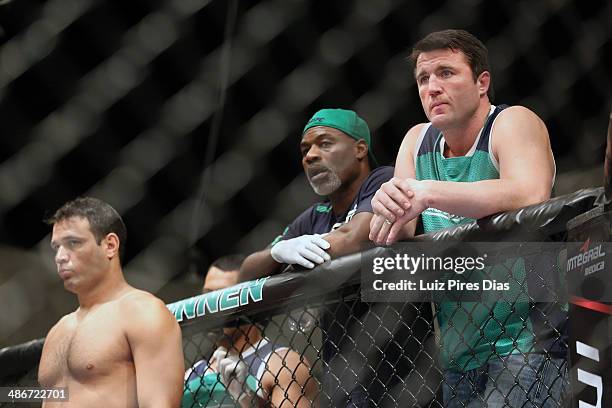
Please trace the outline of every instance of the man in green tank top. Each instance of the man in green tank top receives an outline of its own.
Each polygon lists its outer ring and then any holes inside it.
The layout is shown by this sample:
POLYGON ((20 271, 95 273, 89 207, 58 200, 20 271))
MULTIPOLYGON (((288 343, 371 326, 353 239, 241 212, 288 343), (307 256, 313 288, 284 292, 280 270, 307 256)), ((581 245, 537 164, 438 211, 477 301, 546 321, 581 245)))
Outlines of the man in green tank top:
MULTIPOLYGON (((394 178, 382 185, 372 200, 374 215, 371 222, 370 239, 380 245, 388 245, 413 236, 420 215, 425 233, 458 225, 499 212, 508 211, 548 200, 554 181, 555 167, 546 126, 536 114, 522 106, 493 106, 491 80, 486 48, 480 40, 464 30, 445 30, 427 35, 414 46, 411 57, 421 103, 429 122, 416 125, 407 132, 397 156, 394 178)), ((515 302, 443 302, 436 304, 441 343, 441 363, 445 370, 444 393, 445 407, 526 406, 535 407, 558 406, 567 370, 565 354, 549 344, 542 348, 537 342, 539 335, 532 321, 529 299, 526 294, 515 302)), ((520 279, 526 278, 523 262, 518 260, 512 274, 520 279)))

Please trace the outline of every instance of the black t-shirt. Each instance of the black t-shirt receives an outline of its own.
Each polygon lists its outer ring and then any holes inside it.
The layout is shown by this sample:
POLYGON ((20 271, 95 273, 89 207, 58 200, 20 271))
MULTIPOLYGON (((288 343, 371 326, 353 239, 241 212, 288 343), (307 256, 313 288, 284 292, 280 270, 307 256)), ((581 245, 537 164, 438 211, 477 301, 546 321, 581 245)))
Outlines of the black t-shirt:
MULTIPOLYGON (((372 376, 367 367, 371 344, 357 345, 351 336, 364 331, 373 333, 374 329, 368 330, 364 325, 369 308, 368 304, 354 300, 331 303, 320 310, 320 326, 324 334, 322 355, 326 373, 324 383, 326 395, 333 399, 327 402, 333 406, 347 406, 347 398, 346 393, 365 392, 368 383, 372 381, 372 376)), ((308 208, 293 221, 272 243, 272 246, 281 240, 285 240, 308 234, 324 234, 335 230, 351 220, 354 215, 364 211, 372 214, 371 199, 382 184, 393 177, 394 167, 384 166, 373 170, 364 181, 356 196, 346 212, 336 217, 329 202, 318 203, 308 208)), ((355 289, 348 288, 334 295, 339 300, 355 289)))
POLYGON ((351 220, 354 215, 363 212, 372 212, 371 199, 382 184, 393 177, 394 167, 382 166, 373 170, 364 181, 356 196, 346 212, 337 217, 333 213, 331 202, 324 202, 315 204, 307 209, 294 220, 272 243, 272 246, 281 240, 285 240, 304 235, 317 234, 324 234, 335 230, 351 220))

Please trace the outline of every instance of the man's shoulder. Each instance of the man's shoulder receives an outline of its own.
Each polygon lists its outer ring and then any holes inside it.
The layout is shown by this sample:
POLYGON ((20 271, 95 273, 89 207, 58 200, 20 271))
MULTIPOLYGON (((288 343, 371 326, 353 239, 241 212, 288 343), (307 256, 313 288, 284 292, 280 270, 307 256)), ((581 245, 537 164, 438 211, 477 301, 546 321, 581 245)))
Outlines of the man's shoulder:
POLYGON ((125 316, 134 319, 150 317, 154 317, 163 314, 170 313, 163 301, 150 293, 139 289, 132 288, 128 293, 117 299, 117 305, 121 313, 125 316))
POLYGON ((378 190, 381 184, 389 180, 393 177, 394 173, 394 168, 390 166, 381 166, 372 170, 369 174, 364 180, 360 189, 360 197, 366 191, 371 189, 378 190))
POLYGON ((156 302, 161 300, 149 292, 139 289, 134 288, 130 288, 124 295, 119 298, 119 301, 124 302, 156 302))
POLYGON ((389 178, 393 177, 394 169, 394 167, 390 166, 379 166, 371 171, 366 179, 367 180, 373 179, 376 178, 383 178, 387 177, 389 178))
POLYGON ((514 105, 512 106, 507 106, 500 111, 497 118, 497 122, 507 122, 511 124, 518 120, 526 120, 541 121, 541 118, 534 112, 530 109, 524 106, 518 105, 514 105))
POLYGON ((174 333, 180 329, 176 320, 164 303, 160 299, 145 291, 134 289, 117 300, 117 308, 115 309, 120 315, 121 326, 129 341, 141 341, 148 338, 157 341, 166 341, 162 339, 172 339, 169 335, 174 333))
POLYGON ((69 330, 76 325, 76 311, 67 314, 60 318, 52 327, 49 331, 47 335, 47 340, 51 338, 55 335, 63 333, 64 331, 69 330))
POLYGON ((57 326, 62 326, 71 324, 75 322, 76 318, 77 310, 74 311, 69 313, 61 317, 58 321, 54 327, 57 326))
POLYGON ((413 126, 409 129, 404 137, 405 140, 410 140, 415 141, 422 132, 427 128, 431 127, 431 122, 423 122, 417 124, 413 126))
POLYGON ((535 135, 544 138, 548 138, 546 126, 541 118, 534 112, 528 108, 520 105, 516 105, 507 107, 499 112, 492 126, 491 133, 495 136, 493 139, 494 145, 501 143, 514 143, 518 141, 522 138, 529 139, 535 135))
MULTIPOLYGON (((413 147, 416 143, 419 138, 426 130, 431 129, 435 129, 430 122, 423 122, 415 125, 410 128, 406 133, 402 142, 403 145, 408 145, 413 147)), ((436 129, 437 133, 440 131, 436 129)))
MULTIPOLYGON (((266 359, 265 363, 273 375, 276 375, 281 368, 285 367, 292 370, 300 363, 300 354, 296 351, 286 346, 275 346, 270 352, 266 359)), ((305 364, 308 364, 307 360, 305 364)))

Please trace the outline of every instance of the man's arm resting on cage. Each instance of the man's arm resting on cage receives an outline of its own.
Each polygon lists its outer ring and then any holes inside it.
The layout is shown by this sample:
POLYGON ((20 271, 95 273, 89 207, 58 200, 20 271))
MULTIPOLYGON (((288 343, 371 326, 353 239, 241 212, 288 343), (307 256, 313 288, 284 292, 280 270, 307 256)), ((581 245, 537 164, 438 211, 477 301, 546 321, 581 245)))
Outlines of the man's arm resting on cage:
POLYGON ((273 259, 270 253, 271 249, 267 248, 249 255, 244 261, 239 272, 239 282, 257 279, 258 278, 279 273, 282 265, 273 259))
POLYGON ((373 222, 371 238, 379 243, 385 241, 385 230, 377 234, 386 218, 394 222, 388 233, 387 243, 406 238, 409 233, 409 228, 402 228, 406 222, 415 218, 427 208, 433 208, 453 214, 477 219, 496 213, 515 209, 544 201, 550 197, 554 174, 554 163, 547 130, 540 118, 528 109, 521 107, 511 107, 501 113, 496 121, 491 134, 492 152, 499 164, 499 179, 484 180, 469 183, 432 180, 415 180, 415 166, 412 151, 419 128, 415 127, 409 131, 400 148, 394 179, 384 184, 376 194, 371 204, 377 216, 373 222), (405 209, 401 214, 392 210, 401 207, 403 202, 410 202, 410 207, 405 209), (406 197, 409 191, 413 197, 406 197))
MULTIPOLYGON (((351 220, 339 228, 321 237, 331 245, 326 252, 333 258, 353 253, 358 252, 362 249, 362 245, 368 241, 368 237, 370 221, 372 217, 372 213, 368 212, 362 212, 353 216, 351 220)), ((239 281, 244 281, 256 279, 261 277, 279 273, 283 264, 277 262, 272 258, 270 248, 265 249, 254 253, 246 258, 241 267, 239 275, 239 281)))

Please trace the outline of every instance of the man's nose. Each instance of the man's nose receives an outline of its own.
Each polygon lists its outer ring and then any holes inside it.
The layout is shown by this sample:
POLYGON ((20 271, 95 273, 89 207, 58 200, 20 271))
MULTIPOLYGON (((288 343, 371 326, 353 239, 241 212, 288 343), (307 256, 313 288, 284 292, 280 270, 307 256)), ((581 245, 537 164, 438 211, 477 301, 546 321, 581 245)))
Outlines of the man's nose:
POLYGON ((68 252, 62 247, 64 246, 60 246, 57 250, 55 256, 55 262, 58 264, 64 263, 68 261, 68 252))
POLYGON ((427 85, 428 89, 428 93, 434 95, 439 94, 441 91, 441 84, 439 79, 434 75, 433 75, 429 77, 427 85))
POLYGON ((308 163, 310 163, 320 158, 320 152, 319 148, 315 145, 312 145, 308 150, 304 156, 304 161, 308 163))

